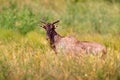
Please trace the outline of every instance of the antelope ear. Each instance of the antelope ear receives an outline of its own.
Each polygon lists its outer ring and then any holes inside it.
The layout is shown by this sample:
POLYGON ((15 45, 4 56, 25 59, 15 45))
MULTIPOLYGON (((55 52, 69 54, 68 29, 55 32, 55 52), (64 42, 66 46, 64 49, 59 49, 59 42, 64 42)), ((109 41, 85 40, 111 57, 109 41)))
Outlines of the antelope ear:
POLYGON ((55 26, 55 30, 57 27, 59 26, 55 26))
POLYGON ((53 25, 52 28, 55 29, 59 26, 53 25))
POLYGON ((47 28, 44 26, 40 26, 45 29, 47 28))
POLYGON ((52 29, 56 29, 56 27, 53 23, 51 27, 52 29))
POLYGON ((38 26, 43 28, 45 29, 47 28, 43 25, 42 27, 39 23, 38 26))

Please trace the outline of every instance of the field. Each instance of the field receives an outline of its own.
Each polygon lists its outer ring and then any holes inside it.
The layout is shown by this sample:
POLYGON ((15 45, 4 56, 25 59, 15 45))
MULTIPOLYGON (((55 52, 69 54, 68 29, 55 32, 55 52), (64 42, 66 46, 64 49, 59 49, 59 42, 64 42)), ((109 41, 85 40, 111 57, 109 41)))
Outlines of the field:
POLYGON ((120 1, 118 0, 62 0, 23 0, 25 1, 17 0, 0 0, 0 80, 120 80, 120 1), (99 42, 103 44, 107 47, 107 54, 105 58, 106 59, 102 59, 91 55, 87 55, 82 57, 78 56, 73 56, 62 54, 56 55, 52 49, 50 48, 49 44, 46 39, 44 29, 40 28, 37 24, 44 25, 40 21, 41 18, 44 18, 46 21, 51 22, 57 19, 60 19, 60 23, 56 24, 58 26, 56 30, 59 34, 63 36, 71 35, 79 40, 84 41, 92 41, 99 42))

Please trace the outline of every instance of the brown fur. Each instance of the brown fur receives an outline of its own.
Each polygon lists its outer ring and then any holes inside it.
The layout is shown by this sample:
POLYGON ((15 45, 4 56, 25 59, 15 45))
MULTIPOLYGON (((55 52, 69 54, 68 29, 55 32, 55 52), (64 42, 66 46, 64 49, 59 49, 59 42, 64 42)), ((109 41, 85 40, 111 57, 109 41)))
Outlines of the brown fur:
POLYGON ((58 53, 69 53, 76 54, 80 53, 87 54, 92 53, 93 55, 97 55, 98 53, 102 53, 102 55, 106 54, 106 47, 103 45, 99 43, 86 41, 79 41, 73 37, 71 36, 67 36, 63 37, 58 34, 55 30, 55 26, 53 25, 58 21, 51 23, 43 23, 46 25, 42 26, 46 31, 47 40, 51 41, 50 42, 51 48, 55 51, 56 55, 58 53))

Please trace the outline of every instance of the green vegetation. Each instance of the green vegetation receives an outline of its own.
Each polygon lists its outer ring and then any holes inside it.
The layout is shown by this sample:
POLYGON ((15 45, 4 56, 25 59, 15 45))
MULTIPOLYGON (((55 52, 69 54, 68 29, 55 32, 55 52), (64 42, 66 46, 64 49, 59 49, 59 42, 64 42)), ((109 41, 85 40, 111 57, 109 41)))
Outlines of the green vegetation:
POLYGON ((0 80, 120 80, 120 24, 120 1, 118 0, 62 0, 23 0, 25 1, 17 0, 0 0, 0 80), (88 55, 81 57, 65 55, 63 54, 55 55, 54 51, 50 48, 48 43, 45 38, 45 31, 41 28, 38 27, 38 24, 43 24, 39 22, 40 18, 44 18, 47 21, 51 22, 57 19, 60 19, 60 23, 56 25, 58 25, 57 32, 64 36, 71 35, 75 37, 79 40, 84 40, 100 42, 106 46, 108 52, 105 59, 103 60, 97 57, 91 56, 93 55, 88 55))

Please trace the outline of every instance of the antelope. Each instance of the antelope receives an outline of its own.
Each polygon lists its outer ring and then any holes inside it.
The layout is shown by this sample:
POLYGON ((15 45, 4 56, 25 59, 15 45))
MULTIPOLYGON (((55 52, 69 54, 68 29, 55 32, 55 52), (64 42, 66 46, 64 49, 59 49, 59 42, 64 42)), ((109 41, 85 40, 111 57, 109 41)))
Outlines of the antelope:
POLYGON ((61 53, 72 53, 76 54, 81 53, 88 54, 92 53, 90 54, 97 55, 98 53, 102 53, 102 56, 106 54, 106 48, 105 46, 101 44, 96 42, 84 41, 79 41, 75 38, 71 36, 66 36, 64 37, 59 35, 55 30, 57 26, 54 25, 60 21, 58 20, 57 20, 51 23, 47 22, 43 20, 39 20, 45 25, 39 26, 45 29, 46 33, 46 38, 50 44, 51 48, 55 51, 56 54, 61 53))

